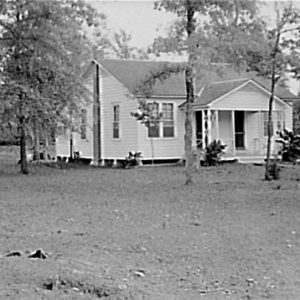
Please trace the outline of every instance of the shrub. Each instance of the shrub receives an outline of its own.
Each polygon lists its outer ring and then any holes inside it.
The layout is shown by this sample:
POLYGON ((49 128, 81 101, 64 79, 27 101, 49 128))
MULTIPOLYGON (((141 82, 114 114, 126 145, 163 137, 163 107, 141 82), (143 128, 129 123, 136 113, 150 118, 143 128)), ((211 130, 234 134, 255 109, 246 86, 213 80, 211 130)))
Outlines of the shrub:
POLYGON ((139 166, 143 163, 141 161, 142 155, 142 154, 143 153, 139 152, 130 151, 126 158, 125 157, 125 162, 124 167, 127 168, 139 166))
POLYGON ((275 141, 281 144, 282 146, 279 152, 282 156, 282 160, 284 161, 293 162, 298 158, 300 157, 300 135, 295 134, 291 131, 284 129, 284 131, 278 133, 279 137, 280 138, 275 141))
POLYGON ((218 164, 219 164, 221 157, 224 153, 224 151, 227 146, 222 144, 220 140, 217 141, 215 140, 208 145, 204 151, 203 159, 201 163, 201 165, 206 166, 215 166, 218 164))

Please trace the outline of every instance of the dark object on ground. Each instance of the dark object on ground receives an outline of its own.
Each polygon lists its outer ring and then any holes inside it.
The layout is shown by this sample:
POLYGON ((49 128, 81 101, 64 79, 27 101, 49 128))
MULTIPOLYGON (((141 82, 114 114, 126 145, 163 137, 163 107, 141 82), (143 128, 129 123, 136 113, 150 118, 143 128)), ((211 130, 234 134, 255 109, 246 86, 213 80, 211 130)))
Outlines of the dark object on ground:
POLYGON ((33 258, 46 259, 47 257, 46 253, 41 249, 39 249, 37 250, 28 256, 28 258, 33 258))
POLYGON ((22 253, 19 251, 13 251, 9 253, 5 256, 8 257, 17 257, 22 256, 22 253))

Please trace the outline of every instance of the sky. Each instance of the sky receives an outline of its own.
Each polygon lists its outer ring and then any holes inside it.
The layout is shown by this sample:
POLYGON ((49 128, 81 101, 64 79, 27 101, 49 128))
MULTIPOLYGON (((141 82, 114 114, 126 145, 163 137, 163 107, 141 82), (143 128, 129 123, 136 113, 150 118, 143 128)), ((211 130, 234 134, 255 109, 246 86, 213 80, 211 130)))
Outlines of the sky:
MULTIPOLYGON (((88 0, 86 1, 96 8, 99 12, 104 13, 107 17, 107 23, 108 27, 115 31, 122 29, 132 36, 131 45, 141 48, 146 48, 151 45, 156 36, 166 35, 167 30, 171 23, 176 19, 176 15, 172 13, 168 13, 163 11, 154 10, 154 1, 148 0, 88 0)), ((270 24, 274 21, 275 17, 274 10, 274 1, 270 0, 266 0, 267 4, 261 8, 261 13, 270 24)), ((299 89, 299 84, 292 82, 292 88, 294 92, 299 89)), ((300 0, 296 1, 293 1, 294 6, 300 9, 300 0)), ((174 57, 170 58, 167 59, 176 60, 174 57)))
POLYGON ((175 14, 154 10, 154 6, 153 1, 127 1, 113 0, 109 1, 89 0, 88 2, 99 11, 104 13, 107 17, 107 25, 114 30, 123 29, 132 36, 132 45, 139 47, 147 47, 152 43, 155 37, 166 33, 166 30, 169 26, 176 18, 175 14))
MULTIPOLYGON (((123 29, 132 36, 131 44, 134 46, 147 48, 152 43, 155 37, 166 34, 167 29, 176 18, 176 14, 155 10, 154 7, 154 1, 148 0, 88 0, 86 1, 96 8, 99 12, 103 12, 107 17, 107 25, 114 30, 123 29)), ((274 12, 273 8, 274 2, 269 0, 266 5, 261 8, 262 15, 271 22, 274 17, 274 12)), ((295 6, 300 7, 300 0, 296 1, 293 1, 295 6)))

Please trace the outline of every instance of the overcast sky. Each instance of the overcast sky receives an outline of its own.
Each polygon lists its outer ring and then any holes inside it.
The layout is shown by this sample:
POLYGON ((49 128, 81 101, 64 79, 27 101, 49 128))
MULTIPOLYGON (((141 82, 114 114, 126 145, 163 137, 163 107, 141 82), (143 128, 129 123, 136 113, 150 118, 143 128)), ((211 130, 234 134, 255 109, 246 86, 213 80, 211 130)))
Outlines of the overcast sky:
MULTIPOLYGON (((104 13, 107 17, 107 23, 108 27, 114 30, 123 29, 132 36, 131 44, 134 46, 147 48, 147 46, 151 45, 155 37, 165 34, 167 29, 176 18, 176 14, 154 10, 154 1, 148 0, 140 0, 136 1, 128 0, 86 0, 100 12, 104 13)), ((274 21, 274 1, 269 0, 266 6, 262 7, 261 12, 270 23, 273 18, 274 21)), ((300 0, 293 2, 296 7, 300 9, 300 0)), ((298 89, 299 84, 293 84, 293 90, 298 89)))
POLYGON ((147 47, 153 42, 154 38, 165 33, 166 29, 176 17, 175 14, 154 10, 154 6, 153 1, 145 1, 141 0, 137 1, 126 1, 122 0, 117 1, 113 0, 109 1, 89 0, 88 2, 92 4, 97 10, 104 13, 107 17, 107 25, 114 30, 123 29, 132 36, 132 45, 139 47, 147 47))
MULTIPOLYGON (((165 33, 171 22, 176 19, 176 15, 172 13, 166 13, 168 12, 154 10, 154 1, 148 0, 140 0, 136 1, 128 0, 86 0, 99 11, 104 13, 107 17, 107 25, 114 30, 123 29, 132 36, 132 45, 139 47, 147 47, 153 42, 154 38, 165 33)), ((262 8, 262 13, 266 18, 270 20, 274 18, 273 1, 267 1, 268 5, 262 8)), ((296 6, 300 7, 300 0, 298 1, 294 1, 296 6)))

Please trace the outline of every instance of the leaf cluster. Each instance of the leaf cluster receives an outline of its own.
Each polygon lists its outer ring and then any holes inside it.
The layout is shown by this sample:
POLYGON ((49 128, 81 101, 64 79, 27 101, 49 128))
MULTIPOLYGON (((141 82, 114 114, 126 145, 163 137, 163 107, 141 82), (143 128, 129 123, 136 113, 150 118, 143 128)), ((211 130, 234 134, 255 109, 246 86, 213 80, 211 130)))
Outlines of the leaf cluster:
POLYGON ((152 102, 150 103, 145 100, 140 100, 139 102, 138 111, 136 112, 131 112, 131 114, 135 119, 148 128, 157 126, 162 119, 163 117, 162 113, 159 113, 156 109, 157 102, 152 102))
POLYGON ((298 158, 300 157, 300 135, 295 134, 291 131, 285 129, 281 132, 278 133, 279 137, 276 141, 276 142, 281 144, 282 148, 281 147, 280 154, 282 155, 282 159, 285 161, 293 161, 298 158))
POLYGON ((0 113, 7 116, 6 121, 17 125, 22 117, 30 128, 33 119, 45 127, 69 126, 71 121, 68 114, 71 110, 74 117, 79 114, 83 99, 88 99, 88 93, 80 77, 83 58, 91 52, 86 45, 87 38, 82 25, 97 26, 97 13, 89 6, 85 5, 83 1, 69 0, 58 1, 20 0, 2 0, 0 10, 0 39, 2 39, 1 60, 2 77, 0 113))

